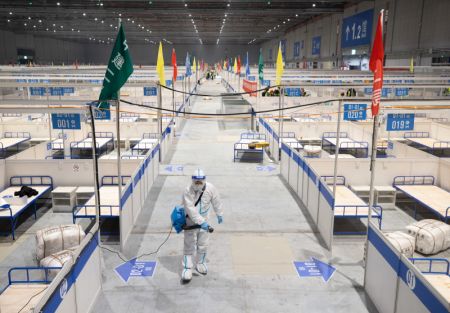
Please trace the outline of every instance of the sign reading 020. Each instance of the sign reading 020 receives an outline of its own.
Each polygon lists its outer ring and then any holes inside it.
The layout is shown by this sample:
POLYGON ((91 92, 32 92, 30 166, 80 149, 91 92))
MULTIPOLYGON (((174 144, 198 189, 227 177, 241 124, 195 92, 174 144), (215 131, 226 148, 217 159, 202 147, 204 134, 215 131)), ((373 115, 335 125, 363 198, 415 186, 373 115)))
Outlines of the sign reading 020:
POLYGON ((70 113, 53 113, 51 114, 52 122, 52 128, 55 129, 81 129, 81 121, 80 114, 70 113))

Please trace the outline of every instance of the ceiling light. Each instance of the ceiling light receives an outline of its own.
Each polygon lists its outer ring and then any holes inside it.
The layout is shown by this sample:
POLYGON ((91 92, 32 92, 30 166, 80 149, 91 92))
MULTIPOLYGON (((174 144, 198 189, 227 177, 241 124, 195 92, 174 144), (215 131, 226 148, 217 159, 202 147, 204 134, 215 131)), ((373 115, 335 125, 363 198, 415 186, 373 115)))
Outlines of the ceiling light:
POLYGON ((228 2, 227 7, 230 7, 230 4, 228 2))
POLYGON ((57 26, 55 25, 57 24, 53 24, 53 27, 57 26))
POLYGON ((80 30, 76 31, 79 33, 80 33, 80 30))
POLYGON ((7 22, 9 23, 10 21, 8 18, 7 22))
POLYGON ((31 17, 28 17, 28 20, 31 20, 31 17))
POLYGON ((287 19, 288 23, 290 20, 291 19, 287 19))
POLYGON ((113 27, 112 23, 111 25, 110 23, 110 27, 113 27))
POLYGON ((298 17, 298 14, 296 14, 295 17, 298 17))
POLYGON ((133 25, 135 22, 133 19, 132 21, 133 25))
POLYGON ((225 17, 227 17, 227 14, 225 14, 225 17))
POLYGON ((36 25, 33 25, 33 28, 36 28, 36 25))
POLYGON ((73 27, 71 30, 72 31, 74 31, 73 27))
POLYGON ((56 6, 60 6, 60 2, 55 3, 58 5, 56 6))
POLYGON ((38 20, 39 23, 42 23, 42 20, 38 20))
POLYGON ((49 28, 46 28, 46 31, 49 31, 49 28))
POLYGON ((99 19, 97 18, 93 19, 96 21, 99 19))
POLYGON ((61 25, 60 27, 62 30, 63 26, 63 25, 61 25))
POLYGON ((312 7, 316 7, 316 4, 314 3, 313 2, 312 7))
POLYGON ((287 22, 283 21, 283 25, 284 24, 287 22))
POLYGON ((83 13, 83 16, 86 16, 86 13, 83 13))
POLYGON ((186 2, 184 6, 187 7, 188 5, 186 2))
POLYGON ((189 14, 189 18, 190 17, 193 15, 189 14))
POLYGON ((123 16, 121 14, 121 13, 119 13, 119 17, 123 16))
POLYGON ((104 20, 102 20, 101 22, 103 25, 104 21, 104 20))
POLYGON ((100 6, 103 6, 103 3, 100 3, 100 6))
POLYGON ((56 31, 57 30, 53 30, 54 34, 56 31))
POLYGON ((138 23, 138 27, 141 27, 140 23, 139 25, 138 23))
POLYGON ((12 15, 14 13, 10 11, 9 14, 10 15, 12 15))

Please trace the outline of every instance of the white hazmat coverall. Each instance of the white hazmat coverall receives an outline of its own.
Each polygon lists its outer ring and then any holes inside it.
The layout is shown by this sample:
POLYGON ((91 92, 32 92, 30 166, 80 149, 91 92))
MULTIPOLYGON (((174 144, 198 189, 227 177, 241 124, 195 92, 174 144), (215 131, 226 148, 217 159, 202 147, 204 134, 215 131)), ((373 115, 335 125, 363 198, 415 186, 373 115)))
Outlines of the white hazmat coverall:
MULTIPOLYGON (((211 207, 213 208, 217 216, 222 216, 222 205, 218 191, 211 183, 206 182, 204 191, 201 200, 195 208, 195 204, 202 192, 192 184, 185 189, 182 200, 187 215, 186 222, 186 226, 200 225, 208 220, 211 207)), ((207 274, 206 260, 206 256, 209 237, 209 232, 201 229, 184 230, 184 246, 183 269, 182 276, 183 280, 190 280, 192 276, 192 270, 193 264, 192 257, 197 249, 197 271, 203 274, 207 274)))

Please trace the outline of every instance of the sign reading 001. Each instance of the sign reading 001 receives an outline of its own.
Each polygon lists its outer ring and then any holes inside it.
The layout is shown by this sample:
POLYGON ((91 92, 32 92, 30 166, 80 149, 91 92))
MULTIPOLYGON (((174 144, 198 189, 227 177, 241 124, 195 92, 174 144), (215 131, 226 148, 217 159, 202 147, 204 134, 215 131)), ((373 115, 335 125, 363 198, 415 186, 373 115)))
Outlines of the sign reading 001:
POLYGON ((396 113, 392 114, 388 114, 387 117, 386 125, 387 127, 387 131, 404 131, 413 130, 414 128, 414 120, 415 116, 414 113, 396 113))
POLYGON ((80 114, 70 113, 53 113, 51 114, 52 120, 52 128, 55 129, 81 129, 80 114))

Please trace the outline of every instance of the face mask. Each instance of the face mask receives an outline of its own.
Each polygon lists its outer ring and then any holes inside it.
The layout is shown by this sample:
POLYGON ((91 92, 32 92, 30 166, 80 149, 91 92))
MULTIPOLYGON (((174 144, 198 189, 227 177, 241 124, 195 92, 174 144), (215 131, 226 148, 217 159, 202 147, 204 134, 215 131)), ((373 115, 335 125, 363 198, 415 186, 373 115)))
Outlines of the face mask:
POLYGON ((202 184, 196 184, 194 181, 192 184, 194 191, 196 191, 197 192, 202 190, 205 184, 203 181, 202 184))

